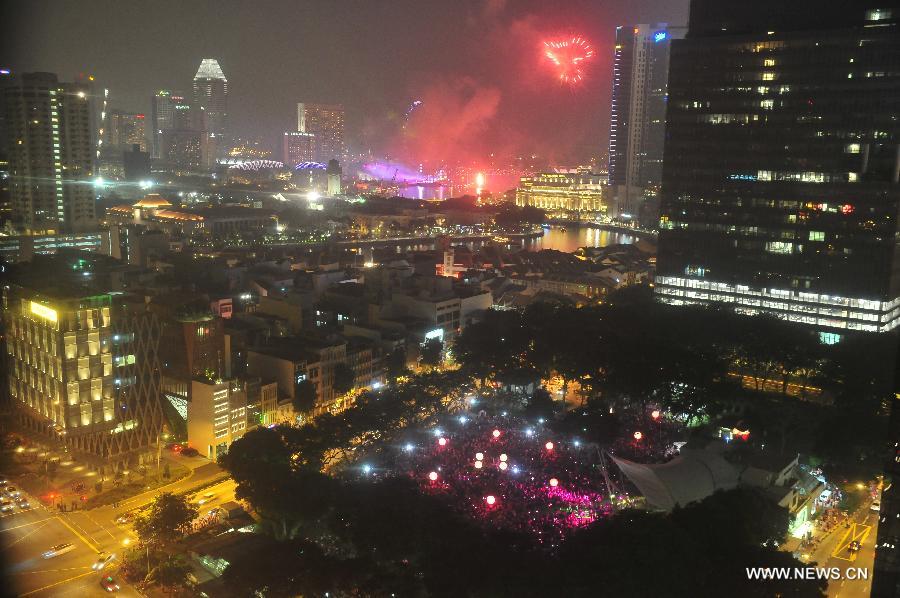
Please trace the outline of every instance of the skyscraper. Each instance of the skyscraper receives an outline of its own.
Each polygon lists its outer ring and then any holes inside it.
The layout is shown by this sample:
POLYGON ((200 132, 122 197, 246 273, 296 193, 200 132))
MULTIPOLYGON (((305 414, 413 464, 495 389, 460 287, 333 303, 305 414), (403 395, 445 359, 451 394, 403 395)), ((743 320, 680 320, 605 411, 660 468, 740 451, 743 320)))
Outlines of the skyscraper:
POLYGON ((616 196, 615 215, 628 214, 637 216, 644 196, 654 196, 658 191, 662 176, 662 166, 665 130, 665 119, 670 42, 672 34, 664 22, 654 26, 643 24, 632 27, 618 27, 616 31, 609 152, 609 169, 610 183, 616 196))
POLYGON ((89 88, 80 84, 60 83, 53 73, 27 73, 17 77, 3 90, 6 115, 9 156, 9 169, 13 223, 22 233, 35 234, 52 231, 79 232, 93 229, 96 225, 95 212, 95 193, 92 184, 96 159, 96 149, 93 138, 89 88))
POLYGON ((889 440, 889 447, 886 460, 884 486, 882 491, 880 507, 878 514, 878 523, 871 591, 870 596, 874 598, 893 598, 900 595, 900 485, 895 486, 900 480, 900 351, 897 351, 897 362, 894 373, 894 398, 891 402, 891 412, 888 426, 889 440))
POLYGON ((151 152, 153 158, 161 158, 161 142, 160 137, 164 131, 170 130, 174 127, 176 112, 176 106, 186 104, 184 97, 180 92, 169 90, 160 90, 153 95, 151 105, 151 125, 152 130, 151 139, 152 143, 151 152))
POLYGON ((900 205, 900 119, 900 78, 896 74, 900 53, 899 8, 883 9, 886 2, 842 0, 823 3, 812 0, 747 2, 736 0, 693 0, 688 35, 672 43, 656 288, 657 297, 672 304, 725 302, 746 313, 766 312, 838 333, 842 330, 887 331, 900 324, 900 271, 897 216, 900 205))
POLYGON ((209 134, 217 138, 224 138, 227 130, 227 106, 228 82, 216 59, 204 58, 193 80, 193 94, 194 102, 200 109, 203 115, 203 129, 209 134))
POLYGON ((333 158, 343 162, 345 153, 344 134, 344 110, 342 105, 334 104, 298 103, 297 107, 298 119, 297 131, 311 134, 315 136, 314 160, 324 164, 333 158))
POLYGON ((310 133, 291 131, 286 131, 283 136, 283 161, 286 166, 291 168, 303 162, 308 162, 315 161, 316 156, 315 147, 316 137, 310 133))
POLYGON ((108 146, 120 152, 132 149, 132 145, 139 145, 142 152, 147 150, 146 131, 146 120, 144 114, 126 112, 119 110, 112 110, 109 115, 108 146))

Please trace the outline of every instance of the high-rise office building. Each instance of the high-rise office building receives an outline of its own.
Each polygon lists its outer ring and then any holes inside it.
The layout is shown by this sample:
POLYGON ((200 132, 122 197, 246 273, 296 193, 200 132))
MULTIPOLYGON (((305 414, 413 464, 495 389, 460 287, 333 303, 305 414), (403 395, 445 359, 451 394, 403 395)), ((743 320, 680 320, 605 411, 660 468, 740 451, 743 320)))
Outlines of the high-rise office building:
POLYGON ((616 200, 614 210, 616 217, 625 214, 637 216, 645 198, 655 196, 661 183, 665 128, 665 121, 670 42, 672 33, 664 22, 652 26, 646 24, 617 28, 614 59, 611 119, 609 146, 609 176, 616 200))
POLYGON ((27 73, 17 77, 3 89, 9 154, 9 180, 12 203, 12 217, 14 226, 28 235, 52 231, 79 232, 95 229, 95 191, 90 183, 94 176, 96 159, 89 94, 90 89, 80 84, 60 83, 53 73, 27 73))
POLYGON ((227 106, 228 82, 216 59, 204 58, 193 80, 193 96, 194 102, 200 109, 203 119, 203 128, 208 134, 217 138, 224 138, 227 130, 227 106))
POLYGON ((342 105, 334 104, 298 103, 297 107, 298 121, 297 131, 314 135, 315 139, 314 161, 325 164, 333 158, 343 162, 345 153, 344 134, 344 109, 342 105))
POLYGON ((316 154, 315 149, 315 137, 313 134, 294 131, 286 131, 283 136, 283 161, 286 167, 292 168, 301 163, 315 161, 316 154))
POLYGON ((120 152, 132 149, 133 145, 139 145, 141 151, 146 151, 147 147, 146 126, 146 119, 144 114, 127 112, 119 110, 111 110, 109 116, 109 126, 107 140, 108 146, 120 152))
POLYGON ((871 591, 870 596, 874 598, 893 598, 900 595, 900 485, 896 485, 900 479, 900 351, 898 351, 894 375, 894 397, 891 403, 891 412, 888 426, 889 432, 889 448, 886 460, 882 493, 878 515, 878 523, 871 591))
POLYGON ((96 173, 101 157, 101 152, 108 140, 109 110, 109 89, 102 86, 98 83, 93 75, 81 73, 75 77, 75 83, 85 92, 89 113, 89 126, 91 134, 91 144, 94 149, 94 169, 96 173))
POLYGON ((843 330, 886 331, 900 324, 900 252, 897 217, 900 206, 900 119, 900 81, 896 66, 900 60, 899 11, 896 2, 844 0, 823 3, 812 0, 745 2, 734 0, 693 0, 687 39, 672 42, 659 246, 655 293, 669 303, 726 303, 745 313, 765 312, 839 333, 843 330))
POLYGON ((3 305, 8 326, 6 344, 9 394, 19 411, 21 422, 30 429, 64 442, 74 452, 89 455, 110 465, 129 462, 135 455, 151 447, 161 429, 162 412, 160 407, 157 352, 159 328, 154 317, 148 313, 142 298, 131 302, 122 294, 107 294, 62 288, 56 280, 45 280, 46 286, 29 288, 13 285, 4 290, 3 305))
POLYGON ((151 109, 151 153, 153 158, 161 158, 161 142, 160 138, 163 132, 174 128, 176 113, 176 106, 187 104, 182 93, 170 90, 159 90, 152 96, 151 109))

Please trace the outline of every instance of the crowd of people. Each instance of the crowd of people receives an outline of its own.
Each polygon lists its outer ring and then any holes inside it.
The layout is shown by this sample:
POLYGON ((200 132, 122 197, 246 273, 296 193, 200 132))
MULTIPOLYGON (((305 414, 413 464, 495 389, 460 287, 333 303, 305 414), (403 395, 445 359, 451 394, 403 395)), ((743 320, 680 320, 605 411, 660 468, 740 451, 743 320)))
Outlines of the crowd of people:
POLYGON ((453 505, 493 526, 534 534, 539 542, 549 547, 557 546, 568 531, 591 523, 612 513, 614 501, 628 501, 625 495, 610 495, 598 448, 555 437, 543 425, 532 425, 507 417, 482 417, 454 421, 453 425, 432 430, 415 444, 405 447, 406 457, 397 459, 396 464, 419 482, 426 493, 443 496, 453 505))

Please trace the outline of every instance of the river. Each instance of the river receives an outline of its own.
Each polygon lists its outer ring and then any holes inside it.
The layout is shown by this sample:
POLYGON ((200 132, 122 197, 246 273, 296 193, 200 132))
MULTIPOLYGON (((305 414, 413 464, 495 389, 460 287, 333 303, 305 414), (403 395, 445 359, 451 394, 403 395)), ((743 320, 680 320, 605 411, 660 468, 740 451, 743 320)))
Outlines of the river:
POLYGON ((581 247, 603 247, 615 244, 631 244, 638 240, 638 236, 608 230, 590 227, 567 227, 554 226, 544 229, 543 237, 532 240, 526 242, 525 247, 533 251, 539 251, 545 249, 552 249, 564 252, 574 252, 581 247))

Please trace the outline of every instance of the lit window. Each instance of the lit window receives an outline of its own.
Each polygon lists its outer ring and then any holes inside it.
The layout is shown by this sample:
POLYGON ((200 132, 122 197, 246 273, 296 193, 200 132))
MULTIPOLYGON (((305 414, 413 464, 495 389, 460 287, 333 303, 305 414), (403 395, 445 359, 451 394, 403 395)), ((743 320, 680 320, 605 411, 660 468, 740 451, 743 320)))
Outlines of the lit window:
POLYGON ((860 152, 860 144, 856 143, 852 143, 845 146, 845 150, 844 148, 845 153, 856 154, 860 152))
POLYGON ((776 76, 774 72, 763 72, 761 77, 763 81, 770 81, 775 80, 776 76))
POLYGON ((821 231, 809 231, 809 241, 825 241, 825 233, 821 231))

